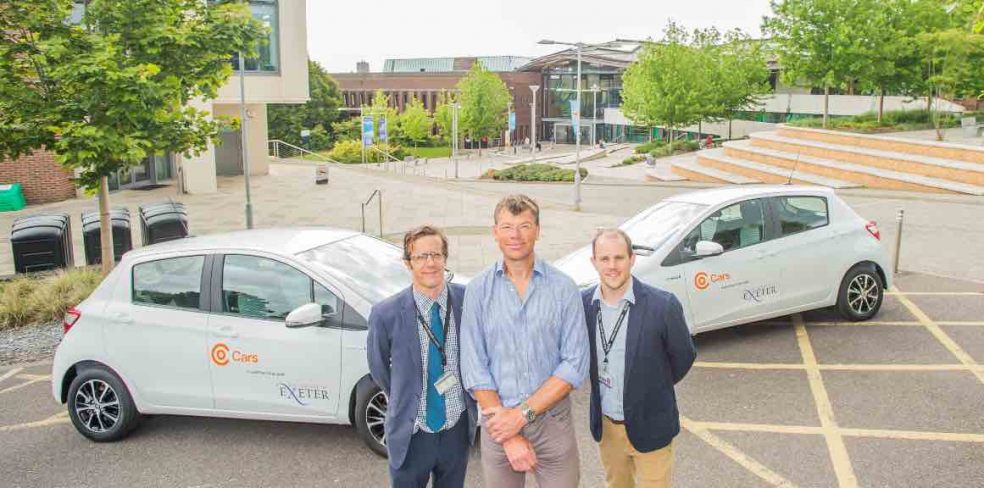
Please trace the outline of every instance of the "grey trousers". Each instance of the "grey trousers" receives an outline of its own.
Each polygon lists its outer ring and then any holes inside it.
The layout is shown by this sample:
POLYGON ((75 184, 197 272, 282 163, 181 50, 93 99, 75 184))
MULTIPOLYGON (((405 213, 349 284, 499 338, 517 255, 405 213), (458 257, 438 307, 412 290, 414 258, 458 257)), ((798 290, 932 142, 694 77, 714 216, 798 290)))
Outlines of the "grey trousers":
MULTIPOLYGON (((539 488, 573 488, 579 485, 579 456, 571 412, 571 403, 569 398, 565 398, 552 409, 522 429, 521 434, 532 443, 537 459, 537 468, 533 474, 539 488)), ((513 471, 502 446, 483 433, 481 437, 481 455, 483 475, 486 488, 524 488, 527 473, 513 471)))

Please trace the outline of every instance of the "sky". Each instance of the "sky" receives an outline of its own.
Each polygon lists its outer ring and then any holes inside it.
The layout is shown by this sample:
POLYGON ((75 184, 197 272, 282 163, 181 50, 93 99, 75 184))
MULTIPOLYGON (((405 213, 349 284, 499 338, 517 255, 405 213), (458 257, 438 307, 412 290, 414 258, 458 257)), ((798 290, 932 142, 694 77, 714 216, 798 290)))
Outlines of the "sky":
POLYGON ((332 73, 354 72, 358 61, 369 61, 371 71, 380 71, 386 58, 513 55, 535 57, 558 51, 563 47, 538 45, 537 40, 546 39, 568 42, 598 43, 618 39, 659 39, 669 19, 688 28, 716 27, 722 31, 738 28, 754 37, 760 37, 761 18, 770 12, 769 0, 564 0, 484 0, 480 2, 469 0, 307 0, 308 55, 332 73))

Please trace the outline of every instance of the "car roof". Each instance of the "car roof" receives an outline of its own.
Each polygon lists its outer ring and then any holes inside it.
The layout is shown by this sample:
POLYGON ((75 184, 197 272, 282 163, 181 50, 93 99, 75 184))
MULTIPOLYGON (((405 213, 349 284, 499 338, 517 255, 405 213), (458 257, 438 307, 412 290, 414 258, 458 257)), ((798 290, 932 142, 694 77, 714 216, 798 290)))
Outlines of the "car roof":
POLYGON ((127 254, 136 257, 151 254, 177 252, 219 250, 229 249, 240 250, 261 251, 284 255, 292 255, 357 235, 357 231, 325 227, 292 227, 290 228, 274 228, 245 230, 189 237, 155 244, 136 249, 127 254))
POLYGON ((791 195, 815 195, 831 197, 835 194, 831 188, 818 186, 804 185, 756 185, 754 186, 730 186, 685 193, 669 197, 665 200, 713 206, 737 200, 759 197, 791 195))

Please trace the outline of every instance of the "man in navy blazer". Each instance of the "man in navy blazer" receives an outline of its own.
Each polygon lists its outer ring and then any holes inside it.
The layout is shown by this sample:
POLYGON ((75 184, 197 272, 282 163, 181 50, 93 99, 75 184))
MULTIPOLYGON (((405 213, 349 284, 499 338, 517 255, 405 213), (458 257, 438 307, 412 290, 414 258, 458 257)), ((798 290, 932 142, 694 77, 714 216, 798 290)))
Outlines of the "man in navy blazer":
POLYGON ((463 486, 469 453, 476 431, 477 414, 475 401, 463 390, 459 365, 459 329, 464 291, 464 286, 445 282, 445 264, 448 253, 447 238, 438 228, 422 225, 404 235, 404 261, 412 273, 413 283, 410 287, 374 305, 370 314, 367 347, 370 372, 373 379, 388 396, 388 407, 384 423, 392 487, 425 487, 431 478, 435 488, 458 488, 463 486))
POLYGON ((630 237, 619 229, 603 229, 597 233, 592 243, 592 262, 599 274, 599 285, 582 292, 591 353, 590 372, 591 383, 590 428, 594 439, 600 443, 600 454, 608 488, 669 486, 673 462, 672 442, 680 429, 674 386, 687 374, 696 357, 696 351, 684 318, 681 304, 673 294, 647 285, 631 276, 635 258, 630 237))

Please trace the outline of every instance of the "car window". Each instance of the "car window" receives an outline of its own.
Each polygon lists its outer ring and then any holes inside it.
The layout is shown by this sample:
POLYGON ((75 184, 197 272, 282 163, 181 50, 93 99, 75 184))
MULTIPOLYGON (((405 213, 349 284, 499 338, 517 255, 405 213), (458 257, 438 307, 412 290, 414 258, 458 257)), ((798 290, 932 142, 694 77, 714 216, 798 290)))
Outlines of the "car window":
POLYGON ((342 311, 339 307, 339 301, 336 295, 318 283, 314 283, 314 302, 322 306, 322 313, 326 316, 335 312, 337 318, 341 318, 342 311))
POLYGON ((132 302, 137 303, 188 309, 198 309, 200 305, 200 297, 202 273, 204 261, 204 256, 188 256, 157 260, 138 264, 133 267, 132 274, 132 302))
POLYGON ((797 196, 799 197, 778 197, 777 202, 777 211, 780 224, 781 235, 785 236, 828 225, 828 209, 826 199, 821 197, 797 196))
POLYGON ((681 249, 685 255, 693 255, 698 241, 712 241, 721 245, 725 252, 732 250, 750 246, 762 242, 765 238, 765 211, 762 199, 753 199, 728 206, 716 212, 704 220, 685 237, 681 249))
POLYGON ((295 308, 312 302, 312 280, 307 275, 284 263, 263 257, 242 255, 228 255, 224 258, 222 281, 222 312, 258 318, 283 319, 295 308))

